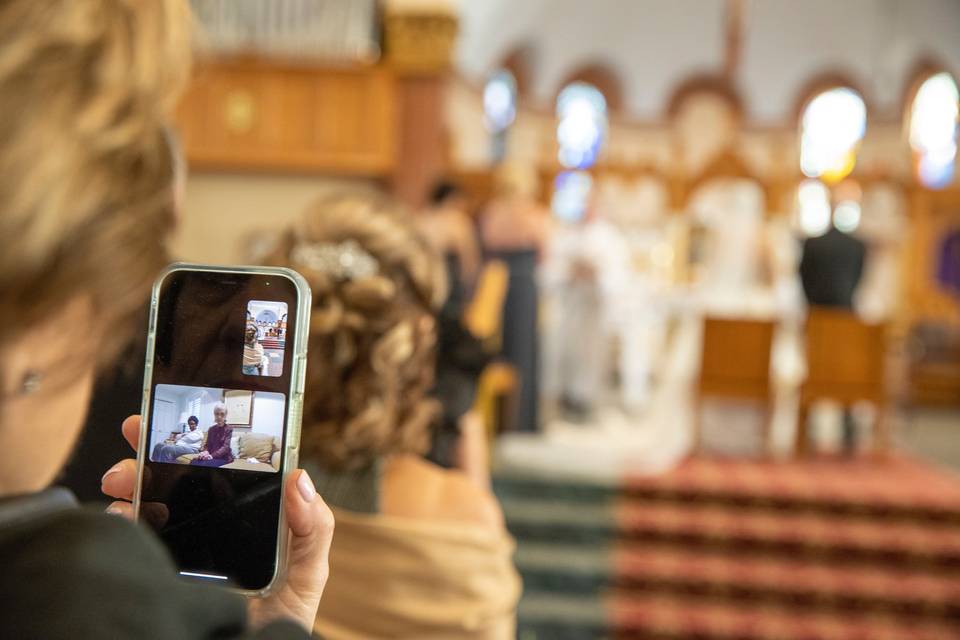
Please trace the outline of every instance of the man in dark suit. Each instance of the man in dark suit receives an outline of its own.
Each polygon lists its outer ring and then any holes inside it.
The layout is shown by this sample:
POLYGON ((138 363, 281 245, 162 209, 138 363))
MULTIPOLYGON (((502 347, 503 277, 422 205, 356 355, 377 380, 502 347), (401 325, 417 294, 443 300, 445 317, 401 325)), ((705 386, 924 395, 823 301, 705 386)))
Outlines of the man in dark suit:
POLYGON ((809 304, 843 308, 852 310, 854 293, 862 275, 866 251, 865 244, 858 239, 831 226, 830 230, 824 235, 807 239, 804 244, 800 270, 804 291, 809 304))
MULTIPOLYGON (((800 266, 800 274, 804 291, 808 304, 853 310, 853 300, 855 291, 861 279, 865 260, 866 248, 863 242, 831 225, 829 231, 822 236, 809 238, 805 241, 800 266)), ((843 428, 843 440, 845 449, 849 454, 855 448, 855 429, 851 414, 847 409, 844 413, 843 428)))

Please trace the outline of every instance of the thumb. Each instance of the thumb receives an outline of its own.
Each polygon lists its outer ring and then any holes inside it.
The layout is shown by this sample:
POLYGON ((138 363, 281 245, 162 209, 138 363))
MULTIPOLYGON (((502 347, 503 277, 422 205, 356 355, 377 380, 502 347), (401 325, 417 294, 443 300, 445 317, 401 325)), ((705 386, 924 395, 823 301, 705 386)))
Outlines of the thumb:
POLYGON ((330 509, 317 493, 312 480, 304 470, 297 470, 291 474, 285 486, 284 507, 291 534, 289 549, 288 569, 285 583, 265 599, 252 603, 253 623, 260 625, 278 618, 291 618, 301 624, 308 631, 312 629, 322 595, 329 573, 329 553, 334 531, 334 518, 330 509))
POLYGON ((333 514, 322 498, 318 494, 312 480, 304 469, 293 473, 287 484, 285 500, 287 520, 291 531, 288 584, 311 592, 316 591, 318 600, 325 584, 328 573, 329 552, 335 526, 333 514))

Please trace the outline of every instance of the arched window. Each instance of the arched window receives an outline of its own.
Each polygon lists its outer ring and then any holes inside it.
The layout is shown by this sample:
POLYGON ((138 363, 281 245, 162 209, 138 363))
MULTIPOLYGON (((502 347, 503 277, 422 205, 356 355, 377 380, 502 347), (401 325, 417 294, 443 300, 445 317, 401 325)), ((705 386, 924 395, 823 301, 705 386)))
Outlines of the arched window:
POLYGON ((801 170, 807 177, 820 179, 828 183, 836 183, 849 174, 855 166, 857 149, 866 129, 866 107, 861 97, 854 90, 844 87, 837 87, 820 93, 809 102, 803 113, 801 123, 801 170))
POLYGON ((492 74, 485 86, 483 94, 484 124, 492 137, 492 154, 494 162, 498 163, 503 160, 506 154, 506 140, 508 130, 516 118, 517 102, 517 84, 516 79, 510 71, 505 69, 501 69, 492 74))
POLYGON ((574 169, 587 169, 595 163, 606 134, 608 125, 607 104, 603 94, 593 85, 582 82, 574 82, 565 87, 558 95, 556 109, 558 119, 557 138, 559 145, 558 159, 563 166, 574 169))
POLYGON ((931 76, 924 81, 917 92, 912 105, 910 114, 909 141, 915 155, 917 176, 924 185, 931 188, 941 188, 950 183, 954 174, 954 165, 957 152, 957 128, 959 95, 957 85, 949 73, 943 72, 931 76))

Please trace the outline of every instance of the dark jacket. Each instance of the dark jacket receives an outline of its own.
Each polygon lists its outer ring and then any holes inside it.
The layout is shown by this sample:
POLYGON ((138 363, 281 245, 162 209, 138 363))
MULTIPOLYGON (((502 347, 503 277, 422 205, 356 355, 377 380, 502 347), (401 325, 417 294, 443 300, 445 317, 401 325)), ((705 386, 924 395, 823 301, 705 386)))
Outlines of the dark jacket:
POLYGON ((187 583, 179 578, 165 549, 148 531, 118 517, 77 508, 70 492, 61 489, 24 497, 0 500, 0 627, 3 637, 21 640, 70 638, 153 639, 228 639, 244 638, 260 640, 309 639, 309 634, 292 622, 275 622, 254 633, 246 629, 246 604, 243 598, 218 587, 187 583))
POLYGON ((833 227, 822 236, 807 239, 804 244, 800 270, 803 287, 808 304, 837 307, 849 309, 853 307, 853 297, 862 275, 866 250, 863 242, 833 227))

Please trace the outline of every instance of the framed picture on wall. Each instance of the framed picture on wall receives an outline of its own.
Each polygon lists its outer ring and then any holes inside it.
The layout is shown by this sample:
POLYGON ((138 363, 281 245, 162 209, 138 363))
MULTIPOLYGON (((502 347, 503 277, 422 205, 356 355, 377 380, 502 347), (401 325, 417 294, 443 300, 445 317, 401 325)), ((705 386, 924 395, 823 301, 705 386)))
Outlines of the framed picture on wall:
POLYGON ((227 423, 231 425, 240 426, 250 426, 252 419, 253 391, 245 390, 225 390, 223 401, 227 409, 227 423))

